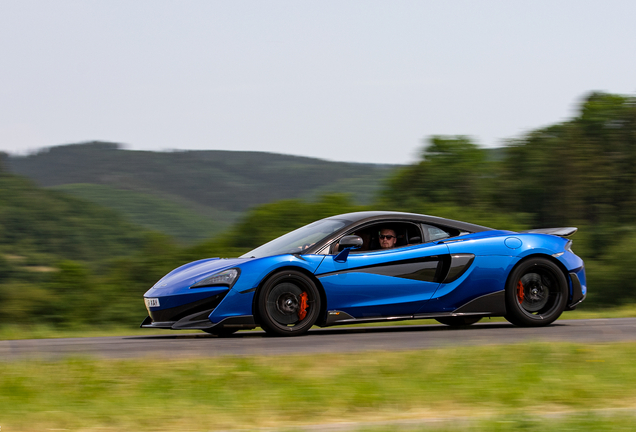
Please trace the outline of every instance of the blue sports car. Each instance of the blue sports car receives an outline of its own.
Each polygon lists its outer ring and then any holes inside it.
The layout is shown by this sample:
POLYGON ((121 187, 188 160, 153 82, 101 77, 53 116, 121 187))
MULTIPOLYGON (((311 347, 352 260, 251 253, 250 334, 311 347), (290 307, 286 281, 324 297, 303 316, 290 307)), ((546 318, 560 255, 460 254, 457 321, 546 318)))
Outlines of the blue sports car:
POLYGON ((220 336, 259 326, 272 335, 302 335, 314 325, 325 326, 372 322, 433 318, 444 324, 454 326, 471 325, 483 317, 502 316, 517 326, 545 326, 556 320, 564 310, 572 310, 585 299, 587 290, 584 263, 571 249, 572 241, 564 238, 576 232, 576 228, 553 228, 516 232, 500 230, 432 216, 395 212, 357 212, 326 218, 297 229, 234 259, 209 258, 183 265, 163 277, 143 296, 149 315, 140 326, 145 328, 198 329, 220 336))

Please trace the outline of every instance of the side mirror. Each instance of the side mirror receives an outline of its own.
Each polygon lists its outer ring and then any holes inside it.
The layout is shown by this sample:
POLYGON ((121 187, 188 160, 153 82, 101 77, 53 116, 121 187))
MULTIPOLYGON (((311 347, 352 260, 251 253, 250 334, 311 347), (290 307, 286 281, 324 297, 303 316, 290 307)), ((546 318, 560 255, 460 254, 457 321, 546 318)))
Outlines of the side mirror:
POLYGON ((345 236, 339 241, 339 246, 344 249, 334 257, 334 261, 339 262, 346 262, 349 254, 350 250, 354 249, 358 249, 363 246, 363 241, 361 237, 353 235, 345 236))
POLYGON ((358 249, 362 247, 363 243, 363 241, 361 237, 354 235, 350 235, 348 236, 344 236, 339 242, 339 244, 341 248, 345 248, 358 249))

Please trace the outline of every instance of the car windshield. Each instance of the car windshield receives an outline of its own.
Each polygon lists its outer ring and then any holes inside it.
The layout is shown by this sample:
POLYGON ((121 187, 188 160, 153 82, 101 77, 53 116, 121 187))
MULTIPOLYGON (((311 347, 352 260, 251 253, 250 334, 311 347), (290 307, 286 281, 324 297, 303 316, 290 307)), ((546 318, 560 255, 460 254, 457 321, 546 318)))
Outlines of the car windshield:
POLYGON ((257 258, 285 254, 300 253, 317 242, 352 222, 340 219, 323 219, 297 229, 271 241, 241 256, 241 258, 248 258, 252 257, 257 258))

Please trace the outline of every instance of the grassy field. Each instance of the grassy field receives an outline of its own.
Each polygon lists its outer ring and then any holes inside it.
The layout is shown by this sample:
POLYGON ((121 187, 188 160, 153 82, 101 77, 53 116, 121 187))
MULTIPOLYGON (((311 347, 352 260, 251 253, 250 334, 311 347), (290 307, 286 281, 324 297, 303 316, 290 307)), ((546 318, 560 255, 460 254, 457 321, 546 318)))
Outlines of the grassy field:
POLYGON ((29 361, 0 362, 0 425, 3 431, 69 430, 74 431, 197 431, 268 428, 300 431, 306 425, 324 425, 353 421, 350 430, 433 430, 438 431, 527 430, 633 430, 636 420, 636 343, 594 344, 535 344, 425 350, 393 353, 379 352, 356 354, 168 360, 147 358, 131 360, 98 360, 86 358, 73 358, 57 361, 29 361))
MULTIPOLYGON (((96 327, 86 328, 75 328, 61 329, 45 325, 38 324, 30 326, 20 326, 8 325, 0 326, 0 340, 34 339, 51 338, 93 337, 108 336, 122 336, 162 334, 168 334, 171 330, 141 329, 135 325, 127 326, 100 328, 96 327)), ((583 309, 563 313, 560 319, 584 319, 617 318, 636 317, 636 304, 606 309, 583 309)), ((356 326, 380 326, 403 325, 417 325, 440 324, 434 320, 406 320, 408 321, 386 322, 360 324, 356 326)), ((481 322, 504 322, 505 318, 486 318, 481 322)), ((352 327, 350 326, 338 326, 342 327, 352 327)))

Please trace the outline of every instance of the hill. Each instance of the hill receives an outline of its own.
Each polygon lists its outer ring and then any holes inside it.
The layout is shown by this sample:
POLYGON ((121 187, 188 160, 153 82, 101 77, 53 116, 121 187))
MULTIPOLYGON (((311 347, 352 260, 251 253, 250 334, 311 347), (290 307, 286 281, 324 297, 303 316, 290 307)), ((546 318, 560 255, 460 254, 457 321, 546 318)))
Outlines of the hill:
POLYGON ((10 174, 0 168, 0 324, 87 326, 91 324, 117 323, 130 317, 129 322, 142 320, 144 312, 140 298, 144 291, 164 274, 182 262, 178 256, 180 249, 171 242, 167 236, 148 232, 128 222, 114 211, 55 190, 40 188, 28 179, 10 174))
POLYGON ((97 261, 128 253, 143 244, 144 233, 139 227, 129 223, 113 211, 56 191, 39 188, 32 181, 0 171, 0 257, 21 262, 26 266, 41 266, 63 259, 69 259, 85 261, 97 261))
POLYGON ((158 152, 126 150, 114 143, 90 142, 49 148, 28 156, 8 156, 5 163, 11 172, 31 178, 44 187, 59 187, 66 192, 117 210, 129 219, 151 229, 157 229, 185 240, 197 240, 209 237, 227 228, 246 210, 260 204, 286 199, 301 199, 312 200, 323 194, 336 192, 353 195, 357 204, 368 204, 379 190, 383 181, 393 170, 395 166, 336 162, 302 157, 259 152, 212 151, 188 151, 158 152))
POLYGON ((190 243, 205 237, 213 237, 219 234, 230 225, 234 219, 238 217, 238 212, 209 210, 205 209, 201 212, 193 211, 186 206, 180 205, 172 200, 161 198, 151 194, 119 189, 104 185, 88 184, 70 184, 54 187, 54 189, 97 204, 115 211, 124 216, 133 223, 151 230, 165 233, 181 241, 190 243))

